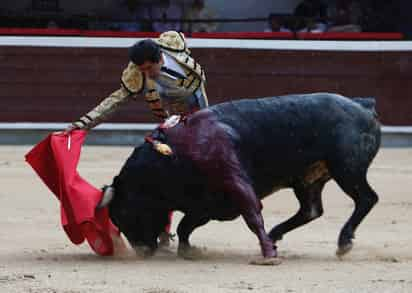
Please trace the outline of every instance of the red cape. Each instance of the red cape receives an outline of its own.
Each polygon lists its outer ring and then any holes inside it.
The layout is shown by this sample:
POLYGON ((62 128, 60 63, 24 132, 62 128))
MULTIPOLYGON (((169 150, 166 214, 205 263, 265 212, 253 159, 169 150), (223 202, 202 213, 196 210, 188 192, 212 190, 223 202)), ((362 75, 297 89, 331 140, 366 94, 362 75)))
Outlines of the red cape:
POLYGON ((110 220, 107 208, 95 210, 102 197, 102 191, 92 186, 79 175, 77 171, 77 167, 81 152, 81 148, 87 133, 82 130, 72 131, 70 135, 62 134, 51 134, 45 139, 35 146, 30 152, 26 154, 26 160, 32 167, 43 181, 59 200, 61 208, 61 221, 63 228, 67 235, 74 244, 80 244, 86 239, 94 251, 100 255, 113 255, 114 249, 112 239, 110 235, 114 233, 119 234, 118 229, 114 226, 110 220))

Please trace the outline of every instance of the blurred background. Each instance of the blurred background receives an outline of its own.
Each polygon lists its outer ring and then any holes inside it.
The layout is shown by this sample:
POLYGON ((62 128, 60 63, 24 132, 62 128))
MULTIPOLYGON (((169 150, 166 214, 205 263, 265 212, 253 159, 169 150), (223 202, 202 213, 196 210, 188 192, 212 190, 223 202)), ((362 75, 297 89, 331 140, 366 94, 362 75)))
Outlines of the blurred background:
MULTIPOLYGON (((391 134, 408 137, 401 144, 412 145, 412 41, 412 0, 385 1, 381 0, 236 0, 85 0, 81 1, 59 0, 1 0, 0 6, 0 143, 34 142, 39 140, 39 133, 27 129, 42 129, 43 133, 62 128, 88 111, 119 87, 121 73, 128 63, 127 48, 142 38, 157 37, 162 31, 175 30, 184 32, 193 56, 207 73, 207 92, 211 105, 228 100, 303 93, 324 92, 338 93, 350 97, 372 97, 376 99, 378 113, 383 125, 393 127, 391 134)), ((107 123, 134 123, 133 129, 152 129, 157 122, 142 99, 138 99, 119 110, 107 123), (151 124, 140 128, 141 123, 151 124)), ((134 133, 126 141, 115 136, 113 128, 108 127, 105 136, 114 144, 136 144, 134 133)), ((132 131, 129 125, 121 129, 128 133, 132 131)))
POLYGON ((0 27, 17 28, 53 28, 103 30, 128 31, 163 31, 169 29, 174 29, 186 32, 251 32, 274 31, 308 31, 325 32, 329 31, 366 32, 402 32, 407 39, 411 37, 411 21, 409 16, 412 6, 411 1, 405 0, 395 0, 391 1, 375 0, 263 0, 256 1, 250 0, 233 1, 207 0, 87 0, 80 1, 60 0, 2 0, 0 4, 0 27))

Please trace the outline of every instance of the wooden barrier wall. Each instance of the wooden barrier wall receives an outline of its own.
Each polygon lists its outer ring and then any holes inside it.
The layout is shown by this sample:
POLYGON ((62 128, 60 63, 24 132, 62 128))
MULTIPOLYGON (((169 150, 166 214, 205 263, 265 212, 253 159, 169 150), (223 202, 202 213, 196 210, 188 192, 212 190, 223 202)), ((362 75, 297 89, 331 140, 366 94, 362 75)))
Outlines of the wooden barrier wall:
MULTIPOLYGON (((383 123, 387 125, 412 125, 412 52, 364 52, 300 51, 245 49, 195 48, 191 53, 205 69, 208 77, 207 91, 211 104, 233 99, 262 97, 296 93, 325 92, 332 92, 350 96, 372 96, 377 98, 377 109, 383 123)), ((98 103, 103 98, 118 87, 121 73, 127 62, 127 50, 120 48, 64 48, 42 47, 17 47, 5 46, 0 48, 0 122, 67 122, 75 120, 98 103)), ((113 116, 110 122, 155 122, 142 98, 130 103, 113 116)))

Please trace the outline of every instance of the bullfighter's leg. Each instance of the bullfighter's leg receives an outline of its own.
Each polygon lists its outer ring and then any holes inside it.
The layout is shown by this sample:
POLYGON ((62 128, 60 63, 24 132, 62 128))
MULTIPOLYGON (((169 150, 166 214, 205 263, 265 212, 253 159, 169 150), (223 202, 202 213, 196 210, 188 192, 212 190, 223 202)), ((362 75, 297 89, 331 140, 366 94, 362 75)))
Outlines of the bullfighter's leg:
POLYGON ((354 238, 354 234, 357 227, 378 201, 378 196, 368 183, 366 177, 366 172, 362 175, 350 175, 342 171, 339 175, 335 175, 334 178, 343 191, 353 199, 355 204, 355 208, 353 213, 343 227, 338 238, 338 247, 336 255, 341 256, 349 252, 352 248, 352 239, 354 238))
POLYGON ((183 258, 188 259, 195 259, 199 257, 202 253, 197 248, 190 245, 189 238, 192 232, 197 228, 204 225, 211 219, 207 217, 201 217, 191 214, 186 214, 182 219, 178 225, 177 232, 179 240, 178 249, 178 255, 183 258))
POLYGON ((299 211, 293 216, 284 222, 281 223, 276 226, 270 231, 269 235, 272 240, 275 241, 282 239, 282 236, 290 231, 307 223, 319 217, 323 214, 323 210, 321 194, 323 189, 326 182, 327 181, 319 180, 309 186, 305 186, 299 183, 298 185, 294 187, 294 191, 300 205, 299 211))

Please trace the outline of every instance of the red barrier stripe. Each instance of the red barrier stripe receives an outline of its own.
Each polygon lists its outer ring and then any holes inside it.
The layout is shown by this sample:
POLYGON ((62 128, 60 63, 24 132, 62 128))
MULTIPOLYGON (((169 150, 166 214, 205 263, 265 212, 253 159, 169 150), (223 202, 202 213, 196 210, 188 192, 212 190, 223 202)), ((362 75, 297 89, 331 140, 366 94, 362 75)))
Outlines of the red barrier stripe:
POLYGON ((52 29, 42 28, 36 29, 26 28, 22 29, 18 28, 0 28, 0 35, 28 36, 68 36, 91 37, 127 37, 144 38, 157 37, 160 33, 152 32, 131 32, 109 31, 80 30, 78 29, 52 29))
MULTIPOLYGON (((199 38, 224 39, 287 39, 291 40, 295 39, 310 40, 403 40, 403 34, 398 32, 380 33, 368 33, 364 32, 360 33, 352 32, 336 32, 314 33, 299 33, 295 34, 290 32, 215 32, 211 33, 185 33, 186 37, 199 38)), ((68 36, 91 37, 112 37, 147 38, 152 38, 157 37, 160 33, 152 32, 136 32, 106 31, 83 30, 75 29, 53 29, 41 28, 37 29, 25 28, 0 28, 0 35, 17 36, 68 36)))
POLYGON ((215 32, 213 33, 191 33, 189 37, 196 38, 202 38, 223 39, 294 39, 294 34, 290 32, 215 32))
POLYGON ((77 36, 81 34, 81 30, 75 29, 47 29, 27 28, 23 29, 17 28, 0 28, 0 35, 4 35, 25 36, 77 36))
POLYGON ((326 32, 322 33, 297 33, 297 39, 316 40, 403 40, 403 34, 398 32, 382 33, 377 32, 375 33, 363 32, 359 33, 355 32, 326 32))
POLYGON ((157 37, 161 34, 160 33, 154 32, 132 32, 112 31, 94 31, 88 30, 90 31, 84 31, 82 32, 82 36, 89 37, 121 37, 140 38, 153 38, 157 37))

